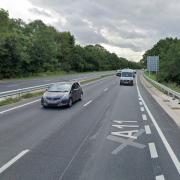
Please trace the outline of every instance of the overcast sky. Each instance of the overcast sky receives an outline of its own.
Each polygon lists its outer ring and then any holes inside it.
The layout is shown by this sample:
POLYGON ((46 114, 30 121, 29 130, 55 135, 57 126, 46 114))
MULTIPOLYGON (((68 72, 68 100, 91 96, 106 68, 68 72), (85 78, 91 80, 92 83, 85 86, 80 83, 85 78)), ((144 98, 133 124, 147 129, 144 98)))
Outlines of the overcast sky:
POLYGON ((137 61, 141 59, 142 55, 145 51, 153 46, 159 39, 171 36, 174 37, 179 37, 180 33, 180 0, 15 0, 0 0, 0 8, 3 8, 9 11, 10 17, 23 19, 27 22, 37 19, 41 19, 46 23, 55 26, 60 31, 70 31, 75 37, 77 42, 82 45, 93 44, 100 44, 110 51, 115 53, 119 56, 127 58, 134 61, 137 61))

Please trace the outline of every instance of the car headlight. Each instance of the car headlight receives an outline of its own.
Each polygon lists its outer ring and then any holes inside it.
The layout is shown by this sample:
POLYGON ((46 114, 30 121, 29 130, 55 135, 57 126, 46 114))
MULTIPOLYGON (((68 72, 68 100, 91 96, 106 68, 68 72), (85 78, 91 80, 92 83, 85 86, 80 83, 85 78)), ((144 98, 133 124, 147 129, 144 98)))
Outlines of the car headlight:
POLYGON ((63 96, 62 99, 64 100, 69 99, 69 94, 67 94, 63 96))

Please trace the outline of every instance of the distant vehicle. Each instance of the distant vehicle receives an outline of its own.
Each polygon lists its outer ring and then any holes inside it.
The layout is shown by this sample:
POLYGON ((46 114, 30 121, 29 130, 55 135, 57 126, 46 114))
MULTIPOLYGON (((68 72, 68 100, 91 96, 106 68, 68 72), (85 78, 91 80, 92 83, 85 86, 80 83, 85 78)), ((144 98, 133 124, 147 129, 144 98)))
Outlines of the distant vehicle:
POLYGON ((119 76, 120 78, 121 74, 121 70, 117 70, 116 75, 117 76, 119 76))
POLYGON ((132 85, 133 87, 134 81, 134 71, 131 69, 123 69, 122 71, 121 69, 120 83, 120 85, 132 85))
POLYGON ((67 106, 71 107, 74 102, 80 100, 82 100, 83 95, 83 91, 79 83, 77 82, 59 82, 61 83, 56 83, 50 86, 43 95, 41 99, 41 103, 43 107, 52 107, 57 106, 55 107, 67 106))

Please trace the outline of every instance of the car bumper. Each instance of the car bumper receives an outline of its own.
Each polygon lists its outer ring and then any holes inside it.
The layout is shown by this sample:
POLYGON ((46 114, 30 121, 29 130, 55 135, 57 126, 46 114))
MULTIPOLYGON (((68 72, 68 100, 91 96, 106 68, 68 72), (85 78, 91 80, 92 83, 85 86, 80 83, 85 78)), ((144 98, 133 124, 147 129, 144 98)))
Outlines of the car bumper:
POLYGON ((121 80, 120 83, 126 85, 124 84, 128 85, 132 85, 133 84, 133 80, 121 80))
POLYGON ((49 107, 58 107, 67 106, 69 104, 69 100, 67 98, 67 100, 53 101, 49 101, 45 99, 42 98, 41 101, 42 106, 49 107))

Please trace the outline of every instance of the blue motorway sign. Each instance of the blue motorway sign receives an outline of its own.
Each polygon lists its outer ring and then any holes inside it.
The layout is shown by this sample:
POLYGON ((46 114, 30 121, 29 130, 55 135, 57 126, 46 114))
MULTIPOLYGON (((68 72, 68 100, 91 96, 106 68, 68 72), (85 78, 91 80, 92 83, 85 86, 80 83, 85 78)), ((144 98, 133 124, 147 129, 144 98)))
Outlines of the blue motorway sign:
POLYGON ((147 59, 147 70, 150 72, 158 72, 159 70, 159 56, 148 56, 147 59))

